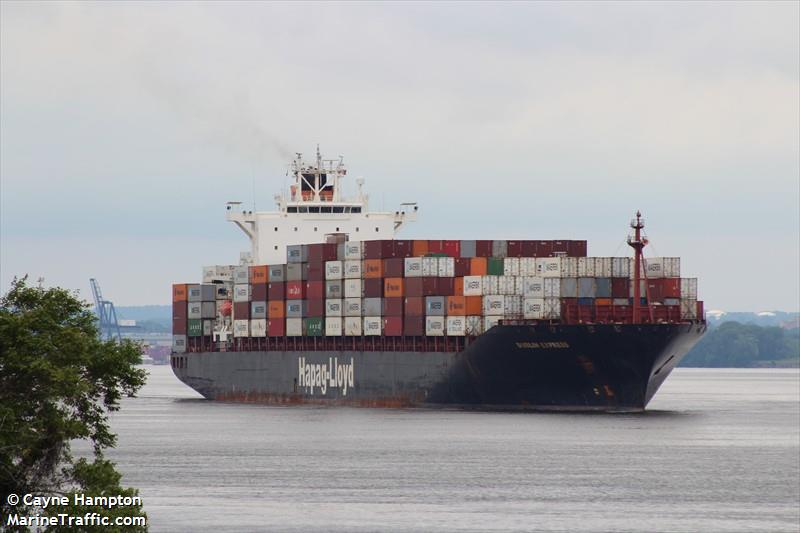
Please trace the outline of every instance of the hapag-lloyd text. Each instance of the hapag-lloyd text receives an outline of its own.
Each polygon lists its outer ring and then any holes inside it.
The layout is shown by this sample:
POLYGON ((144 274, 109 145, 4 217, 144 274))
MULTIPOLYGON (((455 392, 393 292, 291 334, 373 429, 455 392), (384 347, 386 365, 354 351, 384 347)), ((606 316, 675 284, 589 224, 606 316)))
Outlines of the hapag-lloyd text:
POLYGON ((322 394, 326 394, 328 389, 340 389, 343 396, 347 395, 348 388, 354 387, 354 361, 352 357, 349 363, 339 363, 337 357, 329 358, 328 364, 322 363, 317 364, 311 363, 306 363, 305 357, 298 357, 298 386, 308 389, 309 394, 314 394, 314 389, 318 387, 322 394))

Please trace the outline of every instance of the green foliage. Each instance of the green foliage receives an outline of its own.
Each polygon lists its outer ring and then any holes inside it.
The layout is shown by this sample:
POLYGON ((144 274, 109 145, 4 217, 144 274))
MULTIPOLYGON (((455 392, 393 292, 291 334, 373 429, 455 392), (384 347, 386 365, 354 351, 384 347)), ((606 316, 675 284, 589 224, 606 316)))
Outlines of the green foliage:
POLYGON ((730 321, 724 323, 708 332, 689 353, 680 366, 701 367, 738 367, 771 366, 772 362, 779 361, 797 364, 800 360, 800 339, 796 332, 790 332, 778 327, 764 327, 730 321))
MULTIPOLYGON (((62 494, 66 491, 75 491, 89 495, 91 491, 122 490, 112 464, 103 459, 103 450, 114 446, 116 439, 108 424, 108 412, 118 410, 122 396, 134 396, 145 382, 146 372, 134 366, 141 361, 139 348, 129 341, 119 344, 98 339, 96 320, 88 305, 64 289, 29 286, 24 278, 15 279, 9 292, 0 299, 0 495, 33 493, 45 495, 62 494), (71 454, 70 441, 76 439, 89 440, 93 446, 95 462, 75 461, 71 454)), ((0 504, 0 515, 19 513, 29 516, 37 511, 20 504, 11 507, 4 496, 0 504)), ((124 508, 126 512, 140 514, 142 509, 124 508)))

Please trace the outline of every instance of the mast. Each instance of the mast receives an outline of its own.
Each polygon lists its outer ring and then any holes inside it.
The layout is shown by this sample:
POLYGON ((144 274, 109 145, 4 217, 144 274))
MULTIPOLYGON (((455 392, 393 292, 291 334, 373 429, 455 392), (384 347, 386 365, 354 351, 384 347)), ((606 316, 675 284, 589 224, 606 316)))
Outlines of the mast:
MULTIPOLYGON (((641 323, 641 287, 641 266, 643 263, 643 249, 648 243, 647 238, 642 238, 641 231, 645 225, 640 212, 637 210, 635 219, 631 220, 630 226, 634 231, 634 236, 629 235, 627 241, 629 245, 634 249, 634 273, 633 280, 634 284, 633 309, 633 324, 641 323)), ((650 320, 653 322, 652 309, 649 305, 649 297, 648 299, 648 309, 650 313, 650 320)), ((646 291, 649 292, 646 286, 646 291)))

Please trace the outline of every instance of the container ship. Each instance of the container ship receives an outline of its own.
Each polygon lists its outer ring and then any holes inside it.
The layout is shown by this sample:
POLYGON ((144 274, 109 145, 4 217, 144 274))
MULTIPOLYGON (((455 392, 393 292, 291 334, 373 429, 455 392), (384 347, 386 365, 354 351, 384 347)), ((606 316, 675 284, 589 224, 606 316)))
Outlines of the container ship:
POLYGON ((702 301, 697 298, 697 279, 681 277, 679 257, 645 257, 644 221, 637 211, 628 238, 633 257, 588 257, 586 240, 401 240, 395 235, 418 215, 417 203, 402 203, 395 212, 372 212, 360 178, 356 195, 348 199, 341 194, 341 183, 348 174, 342 159, 324 160, 317 149, 316 160, 307 164, 299 152, 292 164, 290 189, 276 196, 276 212, 246 211, 238 201, 227 203, 227 217, 249 237, 250 250, 241 254, 239 264, 203 267, 201 282, 173 284, 173 342, 171 365, 176 377, 208 399, 283 405, 312 404, 378 407, 451 407, 473 409, 643 411, 668 375, 706 330, 702 301))

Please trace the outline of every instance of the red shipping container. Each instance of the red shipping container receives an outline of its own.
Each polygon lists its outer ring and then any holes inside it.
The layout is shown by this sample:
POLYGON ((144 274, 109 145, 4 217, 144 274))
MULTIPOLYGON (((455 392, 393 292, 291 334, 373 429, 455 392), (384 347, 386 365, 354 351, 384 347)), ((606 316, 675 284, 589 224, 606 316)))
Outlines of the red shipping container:
POLYGON ((451 277, 437 277, 436 292, 437 295, 446 296, 451 296, 455 295, 455 278, 451 277))
POLYGON ((612 298, 629 298, 630 284, 628 278, 612 278, 611 282, 612 286, 612 298))
POLYGON ((613 322, 613 307, 609 305, 605 305, 601 306, 596 306, 595 311, 595 315, 596 321, 600 323, 604 323, 613 322))
POLYGON ((413 257, 413 251, 414 241, 410 240, 394 240, 394 258, 400 258, 413 257))
POLYGON ((268 298, 268 286, 265 282, 252 285, 251 296, 252 301, 266 301, 268 298))
POLYGON ((422 279, 422 296, 433 296, 438 295, 437 290, 437 280, 440 278, 432 277, 425 277, 421 278, 413 278, 416 279, 422 279))
POLYGON ((338 243, 322 243, 322 256, 321 261, 334 261, 338 259, 338 243))
POLYGON ((315 243, 307 245, 307 260, 309 263, 314 262, 323 262, 323 243, 315 243))
POLYGON ((456 258, 454 262, 454 275, 457 277, 470 276, 471 258, 456 258))
POLYGON ((383 303, 383 312, 384 316, 403 316, 403 304, 404 298, 400 297, 391 297, 389 298, 384 298, 383 303))
POLYGON ((444 253, 451 257, 458 258, 460 257, 460 240, 444 240, 443 243, 443 253, 444 253))
POLYGON ((384 278, 384 288, 383 292, 385 297, 400 297, 404 296, 403 289, 404 282, 404 278, 384 278))
POLYGON ((306 287, 306 296, 309 300, 314 299, 323 299, 325 296, 325 281, 309 281, 305 283, 306 287))
POLYGON ((370 278, 362 280, 364 297, 367 298, 379 298, 383 296, 383 288, 384 280, 381 278, 370 278))
POLYGON ((569 253, 569 241, 553 241, 552 250, 553 255, 567 256, 569 253))
POLYGON ((681 298, 681 287, 680 278, 664 278, 660 280, 662 287, 662 294, 664 298, 681 298))
POLYGON ((307 299, 306 302, 306 312, 305 316, 310 318, 319 317, 325 317, 325 299, 307 299))
POLYGON ((406 297, 404 300, 404 315, 407 317, 423 316, 425 308, 425 301, 424 297, 406 297))
POLYGON ((628 323, 632 322, 632 306, 613 306, 613 319, 615 322, 628 323))
POLYGON ((413 277, 409 278, 404 278, 404 292, 406 296, 417 297, 422 297, 424 292, 423 287, 423 280, 427 278, 417 277, 413 277))
POLYGON ((172 309, 172 315, 173 319, 187 319, 188 316, 187 303, 186 301, 179 301, 177 302, 173 302, 172 309))
POLYGON ((286 299, 290 300, 303 299, 305 298, 305 282, 301 281, 287 281, 286 284, 286 299))
POLYGON ((267 322, 267 335, 271 337, 277 337, 285 335, 285 319, 269 319, 267 322))
POLYGON ((647 291, 644 296, 646 296, 650 302, 662 302, 664 297, 663 294, 663 286, 661 279, 656 279, 652 280, 648 280, 647 285, 647 291))
POLYGON ((449 296, 446 300, 447 315, 455 315, 466 316, 466 302, 464 296, 449 296))
POLYGON ((387 278, 395 278, 404 276, 404 268, 405 258, 390 258, 383 260, 383 276, 387 278))
POLYGON ((514 241, 509 240, 507 243, 507 257, 522 257, 523 253, 523 241, 516 240, 514 241))
POLYGON ((443 240, 428 240, 428 254, 439 253, 444 253, 443 240))
POLYGON ((522 242, 522 257, 536 257, 536 241, 526 240, 522 242))
POLYGON ((454 288, 453 295, 456 296, 464 296, 463 292, 464 278, 462 277, 457 277, 455 278, 454 279, 454 288))
POLYGON ((314 262, 308 262, 307 281, 325 281, 325 263, 320 261, 314 262))
POLYGON ((272 282, 268 284, 268 300, 286 300, 285 284, 284 282, 272 282))
POLYGON ((383 319, 383 336, 403 336, 403 320, 402 316, 389 316, 383 319))
POLYGON ((552 241, 536 241, 536 257, 552 257, 553 247, 552 241))
POLYGON ((362 242, 363 252, 363 259, 380 259, 393 257, 393 241, 389 240, 371 240, 362 242))
POLYGON ((475 257, 487 258, 492 257, 492 240, 476 240, 476 252, 475 257))
POLYGON ((403 322, 403 334, 407 336, 423 336, 425 333, 425 319, 421 316, 411 316, 405 315, 403 322))
POLYGON ((425 256, 428 252, 428 240, 413 240, 412 243, 412 257, 420 257, 425 256))
POLYGON ((587 241, 583 240, 572 241, 569 241, 569 251, 568 255, 571 257, 587 257, 587 241))
POLYGON ((233 302, 233 319, 236 320, 250 319, 251 303, 249 302, 233 302))
POLYGON ((697 301, 696 311, 698 320, 705 320, 704 311, 704 302, 702 301, 697 301))
POLYGON ((182 318, 173 318, 172 325, 172 335, 186 335, 188 327, 188 320, 184 317, 182 318))

